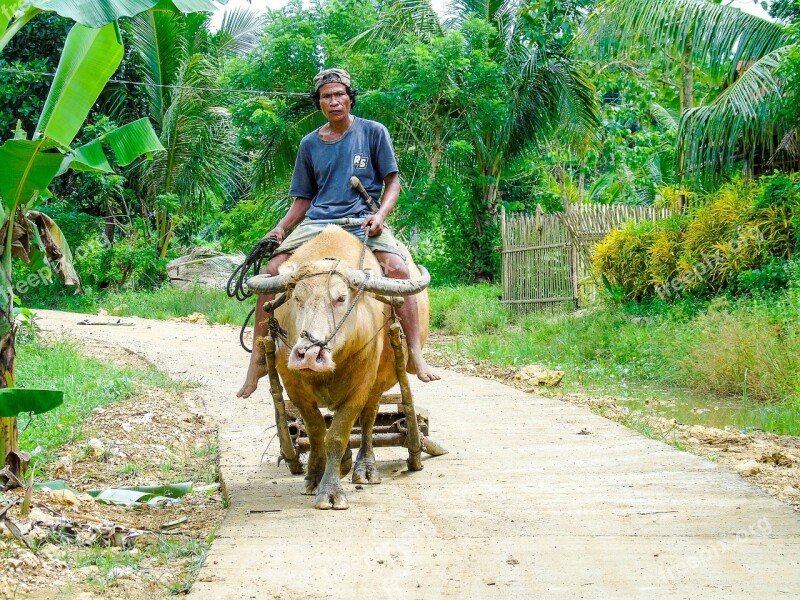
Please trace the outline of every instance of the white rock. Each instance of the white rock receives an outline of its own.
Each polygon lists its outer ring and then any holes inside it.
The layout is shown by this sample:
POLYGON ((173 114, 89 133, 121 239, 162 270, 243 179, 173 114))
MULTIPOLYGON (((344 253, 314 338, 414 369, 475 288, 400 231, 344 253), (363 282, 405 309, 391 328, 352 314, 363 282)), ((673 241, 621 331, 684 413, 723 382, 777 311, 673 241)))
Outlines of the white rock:
POLYGON ((106 448, 102 441, 96 438, 91 438, 87 443, 87 445, 93 452, 95 456, 100 456, 105 453, 106 448))
POLYGON ((752 461, 745 461, 737 464, 735 468, 736 472, 743 476, 752 476, 756 475, 761 472, 761 468, 756 462, 752 461))

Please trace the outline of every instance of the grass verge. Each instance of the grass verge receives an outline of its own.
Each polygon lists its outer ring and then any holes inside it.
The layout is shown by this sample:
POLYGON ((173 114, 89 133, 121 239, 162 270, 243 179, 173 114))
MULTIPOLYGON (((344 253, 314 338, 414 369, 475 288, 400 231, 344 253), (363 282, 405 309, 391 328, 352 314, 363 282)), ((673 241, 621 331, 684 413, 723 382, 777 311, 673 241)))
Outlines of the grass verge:
POLYGON ((83 438, 82 421, 95 409, 133 396, 144 388, 178 389, 176 385, 168 376, 154 368, 136 369, 107 363, 82 355, 71 342, 62 340, 50 343, 34 338, 20 341, 17 346, 17 382, 20 387, 38 387, 65 391, 64 403, 53 411, 30 417, 21 414, 19 419, 20 437, 20 447, 29 452, 38 449, 35 454, 37 462, 47 464, 56 458, 54 452, 59 447, 83 438))
POLYGON ((431 290, 433 325, 445 338, 447 352, 505 368, 535 363, 566 372, 566 387, 614 394, 650 396, 656 388, 666 395, 689 394, 696 408, 704 410, 722 402, 733 407, 736 425, 787 435, 800 435, 800 286, 781 293, 749 298, 718 297, 712 301, 686 300, 677 304, 628 305, 616 308, 602 308, 565 315, 515 315, 497 301, 499 287, 476 286, 469 288, 443 288, 431 290))

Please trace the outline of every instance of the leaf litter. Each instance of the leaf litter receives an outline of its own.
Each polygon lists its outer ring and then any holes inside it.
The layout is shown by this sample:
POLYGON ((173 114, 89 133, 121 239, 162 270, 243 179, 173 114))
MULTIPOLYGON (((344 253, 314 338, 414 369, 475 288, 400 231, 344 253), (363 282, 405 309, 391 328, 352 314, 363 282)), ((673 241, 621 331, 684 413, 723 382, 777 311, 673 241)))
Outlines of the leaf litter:
POLYGON ((45 467, 37 484, 0 493, 0 591, 0 599, 28 595, 36 597, 117 598, 167 597, 176 590, 187 589, 200 566, 212 535, 224 515, 224 503, 219 481, 217 431, 209 420, 198 414, 193 393, 147 390, 134 398, 94 410, 84 423, 84 437, 60 449, 58 459, 45 467), (30 495, 28 516, 22 516, 26 492, 30 495))

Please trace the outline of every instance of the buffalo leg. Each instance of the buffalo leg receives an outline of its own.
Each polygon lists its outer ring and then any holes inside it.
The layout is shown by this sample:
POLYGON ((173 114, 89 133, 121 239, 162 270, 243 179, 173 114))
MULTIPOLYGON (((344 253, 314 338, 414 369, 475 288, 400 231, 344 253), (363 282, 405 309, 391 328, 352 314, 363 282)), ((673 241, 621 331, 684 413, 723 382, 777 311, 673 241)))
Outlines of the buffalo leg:
POLYGON ((327 455, 327 462, 322 480, 319 485, 314 501, 314 506, 319 509, 327 510, 331 508, 341 510, 349 508, 347 499, 340 481, 340 465, 346 448, 349 448, 349 437, 354 423, 362 408, 361 403, 353 403, 348 406, 341 407, 335 414, 325 439, 325 447, 327 455))
POLYGON ((361 443, 352 477, 352 482, 356 484, 377 484, 381 483, 381 477, 376 464, 373 448, 373 441, 372 434, 377 413, 379 409, 380 395, 376 398, 371 398, 360 415, 361 435, 361 443))
POLYGON ((308 459, 305 489, 303 493, 307 495, 313 495, 317 493, 317 488, 324 475, 326 464, 325 446, 326 424, 319 409, 315 406, 306 408, 296 404, 303 418, 310 443, 310 450, 308 459))

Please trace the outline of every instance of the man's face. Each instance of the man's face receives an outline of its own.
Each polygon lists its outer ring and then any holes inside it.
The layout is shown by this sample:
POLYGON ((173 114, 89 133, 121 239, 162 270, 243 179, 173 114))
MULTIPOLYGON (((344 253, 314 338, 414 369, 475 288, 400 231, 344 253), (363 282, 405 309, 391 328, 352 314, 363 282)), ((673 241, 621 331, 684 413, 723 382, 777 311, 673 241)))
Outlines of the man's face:
POLYGON ((321 86, 319 90, 320 98, 320 108, 330 123, 340 122, 349 118, 351 107, 351 100, 347 93, 345 85, 340 83, 331 83, 321 86))

